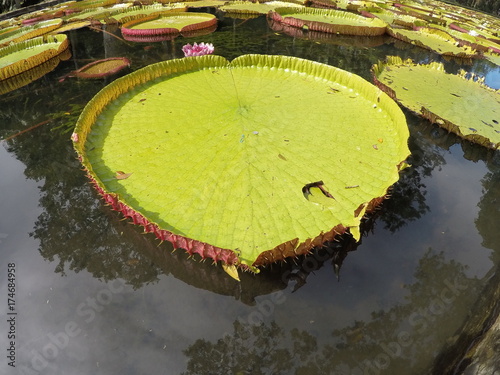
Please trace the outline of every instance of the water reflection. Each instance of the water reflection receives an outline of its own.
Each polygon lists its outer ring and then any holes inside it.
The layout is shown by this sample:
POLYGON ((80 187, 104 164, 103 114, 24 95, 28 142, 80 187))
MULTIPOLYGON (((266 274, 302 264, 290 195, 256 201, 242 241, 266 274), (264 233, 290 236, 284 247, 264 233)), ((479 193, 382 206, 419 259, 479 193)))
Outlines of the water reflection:
POLYGON ((266 324, 261 320, 266 314, 271 315, 276 306, 284 302, 285 296, 273 296, 260 302, 261 319, 259 315, 242 317, 233 323, 233 332, 213 341, 199 339, 183 351, 189 358, 186 374, 319 374, 376 374, 380 373, 405 374, 411 367, 412 373, 423 374, 428 369, 429 361, 434 355, 433 343, 446 341, 453 331, 448 322, 450 313, 462 316, 468 311, 480 284, 476 278, 469 278, 464 272, 465 266, 453 261, 446 261, 444 255, 429 249, 420 261, 415 273, 415 282, 404 287, 407 291, 406 303, 397 305, 386 311, 371 311, 371 321, 358 321, 341 329, 330 330, 331 340, 326 344, 319 343, 316 337, 305 331, 290 329, 274 321, 266 324))

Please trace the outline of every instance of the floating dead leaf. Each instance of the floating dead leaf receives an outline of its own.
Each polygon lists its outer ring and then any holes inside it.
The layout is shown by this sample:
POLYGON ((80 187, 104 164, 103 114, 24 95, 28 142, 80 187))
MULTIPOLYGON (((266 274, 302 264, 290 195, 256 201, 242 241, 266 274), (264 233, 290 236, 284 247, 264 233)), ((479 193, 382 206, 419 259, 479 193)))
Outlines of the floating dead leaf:
POLYGON ((121 180, 126 179, 132 175, 132 173, 126 173, 122 171, 117 171, 115 177, 117 178, 115 179, 121 180))

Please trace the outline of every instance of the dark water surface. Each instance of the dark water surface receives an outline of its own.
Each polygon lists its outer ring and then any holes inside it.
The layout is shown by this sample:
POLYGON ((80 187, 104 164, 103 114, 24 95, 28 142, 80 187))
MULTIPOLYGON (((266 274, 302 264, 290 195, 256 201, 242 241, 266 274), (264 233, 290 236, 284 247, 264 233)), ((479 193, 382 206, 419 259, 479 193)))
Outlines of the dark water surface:
MULTIPOLYGON (((6 354, 9 343, 7 318, 2 319, 0 373, 61 375, 136 374, 424 374, 430 372, 438 355, 455 341, 483 289, 500 264, 500 156, 451 135, 405 111, 411 131, 411 168, 406 169, 381 210, 367 224, 366 236, 346 254, 323 249, 297 265, 276 266, 257 275, 243 274, 241 284, 228 277, 220 268, 188 258, 181 250, 171 253, 172 248, 125 221, 102 202, 85 177, 70 143, 70 134, 82 107, 111 79, 96 81, 58 78, 94 60, 122 55, 132 59, 131 71, 161 60, 183 57, 181 46, 189 42, 212 42, 218 54, 230 59, 246 53, 284 54, 310 59, 340 67, 370 79, 370 66, 391 53, 421 61, 444 61, 450 73, 462 68, 487 76, 487 84, 500 89, 500 69, 486 62, 446 61, 436 54, 384 37, 372 39, 334 36, 294 36, 273 30, 264 17, 245 21, 223 17, 216 33, 194 39, 179 37, 171 41, 151 43, 124 42, 110 34, 84 29, 69 32, 73 57, 39 81, 0 97, 0 136, 1 140, 46 120, 53 120, 0 144, 0 302, 3 317, 7 316, 7 264, 16 263, 16 369, 8 368, 6 354), (338 278, 335 267, 344 257, 338 278)), ((107 30, 120 37, 119 31, 107 30)))

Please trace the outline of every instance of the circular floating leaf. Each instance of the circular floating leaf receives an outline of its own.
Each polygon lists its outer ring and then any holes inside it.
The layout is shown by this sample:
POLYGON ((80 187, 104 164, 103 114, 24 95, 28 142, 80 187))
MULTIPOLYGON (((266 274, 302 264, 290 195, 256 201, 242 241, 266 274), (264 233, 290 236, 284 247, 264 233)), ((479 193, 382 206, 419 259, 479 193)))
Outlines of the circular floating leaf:
POLYGON ((89 21, 95 22, 101 19, 108 17, 110 13, 110 8, 104 8, 100 7, 98 8, 94 8, 86 9, 82 11, 71 13, 63 18, 66 22, 71 23, 75 22, 88 20, 89 21))
POLYGON ((469 58, 480 57, 475 50, 468 46, 460 46, 458 42, 450 35, 444 31, 430 28, 420 28, 416 30, 396 29, 388 26, 387 31, 393 37, 418 46, 424 48, 431 50, 439 54, 464 58, 469 58))
POLYGON ((188 32, 201 29, 209 28, 217 24, 217 19, 214 15, 206 13, 172 12, 174 13, 155 15, 136 20, 131 21, 124 24, 121 30, 124 36, 150 36, 168 34, 174 34, 188 32))
POLYGON ((381 35, 385 33, 387 24, 383 21, 377 18, 366 18, 360 15, 353 14, 348 12, 328 9, 306 8, 278 8, 268 14, 274 21, 301 28, 306 28, 311 30, 324 32, 350 35, 371 36, 381 35))
POLYGON ((390 37, 386 35, 374 36, 369 37, 365 36, 338 35, 330 33, 327 33, 302 29, 271 20, 268 20, 269 27, 274 31, 286 34, 295 38, 306 39, 316 42, 320 42, 323 44, 329 44, 361 48, 371 48, 380 46, 386 43, 390 37))
POLYGON ((388 57, 387 62, 374 65, 373 72, 376 84, 405 107, 456 134, 464 138, 487 147, 496 148, 500 147, 500 92, 492 89, 483 84, 481 79, 467 78, 464 70, 459 76, 445 73, 443 64, 433 63, 426 65, 415 64, 410 60, 403 61, 400 57, 388 57))
POLYGON ((117 0, 82 0, 84 1, 80 1, 72 3, 65 7, 65 12, 70 13, 77 12, 94 8, 98 8, 105 7, 113 5, 117 3, 117 0))
POLYGON ((412 28, 418 26, 424 26, 427 22, 416 17, 405 14, 400 13, 391 9, 386 9, 378 7, 372 7, 364 10, 360 10, 361 14, 367 17, 377 17, 385 22, 390 25, 402 26, 408 28, 412 28))
POLYGON ((43 21, 31 26, 25 26, 3 34, 0 34, 0 47, 5 46, 12 43, 16 43, 40 36, 60 27, 64 21, 61 19, 54 19, 52 20, 43 21))
POLYGON ((66 35, 55 35, 35 38, 0 49, 0 82, 34 68, 51 59, 63 53, 68 48, 69 43, 66 35))
POLYGON ((93 25, 91 20, 83 20, 81 21, 76 21, 67 23, 52 31, 50 34, 63 33, 68 31, 75 30, 93 25))
POLYGON ((92 62, 75 71, 72 72, 67 76, 71 77, 75 77, 87 79, 97 79, 106 77, 117 73, 126 67, 130 66, 130 60, 124 57, 113 57, 92 62))
POLYGON ((232 264, 255 266, 304 253, 348 229, 357 234, 363 214, 385 197, 388 187, 398 180, 399 170, 409 153, 407 141, 409 135, 404 115, 396 103, 380 90, 358 76, 324 64, 286 56, 244 55, 230 62, 220 56, 206 55, 167 61, 151 65, 112 82, 92 99, 81 114, 73 136, 75 148, 90 176, 107 202, 159 237, 193 253, 232 264))
POLYGON ((159 4, 155 4, 147 6, 135 6, 127 8, 118 9, 110 13, 110 15, 103 21, 106 23, 118 23, 123 24, 135 20, 144 18, 150 16, 162 14, 167 13, 174 11, 186 11, 187 9, 185 3, 172 3, 167 5, 159 4))
POLYGON ((220 7, 221 11, 234 14, 253 14, 257 15, 262 14, 267 14, 268 12, 277 8, 289 7, 302 8, 303 5, 290 2, 290 3, 283 1, 274 1, 262 3, 256 3, 249 1, 231 1, 220 7))

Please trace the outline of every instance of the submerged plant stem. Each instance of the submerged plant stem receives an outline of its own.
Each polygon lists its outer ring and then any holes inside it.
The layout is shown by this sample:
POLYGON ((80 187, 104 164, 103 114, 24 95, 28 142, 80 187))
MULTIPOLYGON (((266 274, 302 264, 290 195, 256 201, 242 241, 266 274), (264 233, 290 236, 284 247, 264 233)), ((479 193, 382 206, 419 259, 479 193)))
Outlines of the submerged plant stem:
POLYGON ((7 141, 16 137, 24 133, 32 130, 38 127, 46 124, 51 122, 54 119, 50 119, 41 122, 35 125, 23 130, 8 137, 0 141, 7 141))

